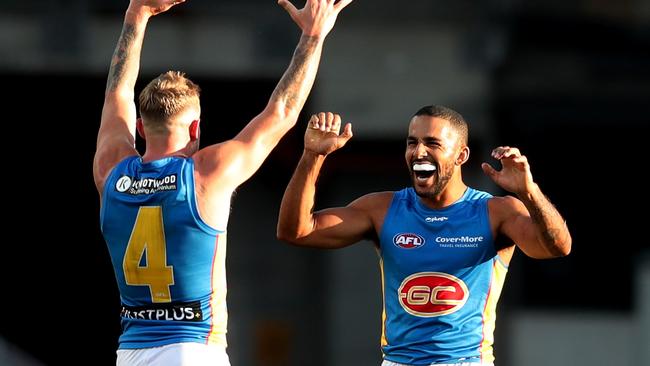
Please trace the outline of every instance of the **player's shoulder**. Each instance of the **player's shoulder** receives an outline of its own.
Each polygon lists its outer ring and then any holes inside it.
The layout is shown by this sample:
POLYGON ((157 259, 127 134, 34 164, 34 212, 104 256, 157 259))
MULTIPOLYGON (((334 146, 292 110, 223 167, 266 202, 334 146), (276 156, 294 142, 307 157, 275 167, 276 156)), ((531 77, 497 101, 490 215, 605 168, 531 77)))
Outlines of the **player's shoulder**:
POLYGON ((470 187, 467 187, 467 189, 464 195, 463 194, 463 199, 468 201, 479 200, 483 200, 492 198, 493 196, 491 193, 470 187))
POLYGON ((493 196, 489 198, 489 204, 492 205, 499 207, 503 207, 514 206, 521 204, 521 201, 517 198, 513 196, 507 195, 503 195, 505 196, 493 196))
POLYGON ((132 160, 140 157, 139 153, 135 150, 130 150, 124 149, 124 151, 118 151, 113 155, 103 154, 96 153, 93 163, 93 175, 96 187, 101 197, 105 185, 117 168, 132 160))
POLYGON ((204 167, 211 167, 215 165, 215 163, 222 159, 224 154, 227 154, 230 140, 210 145, 205 147, 195 152, 192 156, 194 162, 195 168, 200 169, 204 167))
POLYGON ((395 191, 382 191, 380 192, 374 192, 366 194, 358 198, 352 202, 349 206, 361 209, 370 210, 382 209, 387 209, 391 202, 395 194, 395 191))
POLYGON ((225 188, 227 191, 234 190, 240 183, 236 178, 239 172, 237 168, 238 164, 234 163, 246 158, 241 154, 237 155, 237 149, 232 148, 233 143, 232 140, 228 140, 208 146, 199 150, 192 155, 193 164, 195 173, 195 182, 207 187, 214 186, 214 189, 221 191, 225 188))
POLYGON ((488 199, 488 206, 491 218, 495 219, 504 218, 514 215, 520 212, 524 204, 517 198, 509 195, 503 196, 494 196, 488 199))

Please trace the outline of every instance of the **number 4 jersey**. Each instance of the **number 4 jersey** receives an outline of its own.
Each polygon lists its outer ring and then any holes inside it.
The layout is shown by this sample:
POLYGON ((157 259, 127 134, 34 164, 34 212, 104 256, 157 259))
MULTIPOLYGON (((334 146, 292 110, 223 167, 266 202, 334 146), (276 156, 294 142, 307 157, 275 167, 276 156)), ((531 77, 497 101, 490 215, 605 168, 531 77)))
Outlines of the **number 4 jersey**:
POLYGON ((110 174, 104 186, 100 219, 101 229, 109 250, 122 302, 121 313, 122 334, 119 339, 119 348, 145 348, 181 342, 194 342, 226 345, 226 326, 227 322, 225 269, 226 233, 211 228, 199 216, 194 187, 194 164, 193 159, 174 157, 143 163, 138 155, 121 161, 110 174))
POLYGON ((387 212, 380 237, 381 266, 384 301, 382 336, 381 342, 384 359, 402 364, 425 365, 436 363, 479 362, 490 363, 494 360, 492 348, 496 306, 508 268, 500 260, 495 249, 489 220, 487 203, 491 196, 487 193, 468 188, 459 200, 446 208, 435 210, 424 206, 412 187, 395 193, 391 204, 387 212))

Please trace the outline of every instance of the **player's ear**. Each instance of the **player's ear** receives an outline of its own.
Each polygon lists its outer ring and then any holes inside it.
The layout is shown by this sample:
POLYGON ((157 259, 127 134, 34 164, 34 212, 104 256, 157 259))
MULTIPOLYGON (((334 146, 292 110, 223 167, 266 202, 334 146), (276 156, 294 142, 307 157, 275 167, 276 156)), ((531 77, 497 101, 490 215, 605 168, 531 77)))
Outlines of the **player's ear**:
POLYGON ((458 156, 454 164, 459 166, 464 164, 469 159, 470 151, 468 146, 463 146, 465 147, 462 147, 458 156))
POLYGON ((137 118, 136 123, 136 128, 139 136, 144 139, 146 140, 146 138, 143 121, 142 122, 142 118, 137 118))
POLYGON ((190 140, 193 141, 198 140, 200 136, 200 119, 195 119, 197 120, 192 121, 189 126, 189 132, 190 140))

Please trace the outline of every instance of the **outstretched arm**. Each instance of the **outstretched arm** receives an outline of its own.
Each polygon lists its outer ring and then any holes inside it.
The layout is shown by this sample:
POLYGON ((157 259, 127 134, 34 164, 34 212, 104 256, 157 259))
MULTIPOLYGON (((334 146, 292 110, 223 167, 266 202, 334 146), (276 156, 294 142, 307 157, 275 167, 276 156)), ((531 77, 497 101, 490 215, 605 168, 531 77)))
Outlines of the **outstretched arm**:
POLYGON ((501 161, 502 171, 497 171, 486 163, 481 164, 484 171, 497 185, 508 191, 516 194, 519 199, 512 197, 495 198, 491 202, 491 212, 494 212, 500 223, 500 231, 514 241, 522 250, 528 256, 541 259, 569 255, 571 248, 572 239, 565 222, 561 215, 542 192, 538 185, 534 182, 527 159, 517 148, 505 146, 494 149, 492 153, 493 157, 501 161))
POLYGON ((324 40, 333 27, 339 12, 353 0, 343 0, 336 2, 332 0, 307 0, 304 8, 299 10, 286 0, 277 1, 289 14, 302 30, 302 34, 289 66, 273 92, 265 109, 248 124, 234 139, 218 145, 208 147, 194 155, 199 173, 205 176, 218 174, 219 188, 230 187, 234 189, 254 174, 275 146, 295 123, 312 87, 319 65, 324 40))
POLYGON ((368 237, 373 232, 374 226, 372 218, 372 211, 380 209, 385 200, 386 194, 374 194, 363 196, 346 207, 332 208, 313 213, 316 181, 323 163, 328 154, 342 147, 352 136, 351 124, 346 124, 343 133, 339 134, 341 123, 340 116, 330 113, 321 113, 310 118, 305 135, 305 145, 303 154, 284 194, 280 209, 277 233, 279 239, 298 245, 326 248, 336 248, 349 245, 368 237))
POLYGON ((136 109, 134 101, 134 89, 139 70, 140 57, 146 26, 150 17, 166 11, 178 3, 186 0, 131 0, 125 15, 122 31, 111 61, 105 93, 105 97, 93 167, 94 178, 97 189, 101 195, 104 182, 108 174, 116 164, 127 156, 136 155, 135 144, 136 109))

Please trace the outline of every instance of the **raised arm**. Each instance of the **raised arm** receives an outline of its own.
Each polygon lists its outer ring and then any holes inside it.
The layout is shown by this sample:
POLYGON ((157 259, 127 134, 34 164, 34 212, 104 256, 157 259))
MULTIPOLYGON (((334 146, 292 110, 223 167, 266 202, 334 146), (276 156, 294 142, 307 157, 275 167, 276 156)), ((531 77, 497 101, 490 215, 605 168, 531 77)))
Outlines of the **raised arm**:
POLYGON ((278 3, 286 10, 302 31, 301 37, 289 66, 274 90, 265 109, 257 116, 233 139, 221 144, 210 146, 195 154, 199 173, 205 176, 218 176, 219 188, 230 187, 235 188, 254 174, 278 142, 294 125, 312 87, 319 65, 324 40, 333 27, 339 12, 353 0, 342 0, 338 2, 331 0, 307 0, 303 9, 297 9, 288 0, 279 0, 278 3))
POLYGON ((138 154, 135 147, 136 109, 134 99, 134 89, 139 70, 140 57, 146 26, 150 17, 166 11, 175 5, 186 0, 131 0, 124 17, 123 27, 112 58, 105 92, 105 96, 93 167, 94 181, 101 196, 104 182, 108 174, 117 163, 128 156, 138 154))
POLYGON ((561 215, 542 192, 539 187, 533 180, 528 160, 517 148, 505 146, 494 149, 492 153, 493 157, 501 161, 502 171, 497 171, 486 163, 481 164, 484 172, 498 185, 504 189, 517 195, 518 199, 511 197, 494 198, 490 203, 490 210, 500 223, 499 231, 513 240, 524 253, 533 258, 543 259, 568 255, 571 249, 572 239, 565 222, 561 215))
POLYGON ((387 206, 392 194, 388 193, 377 193, 364 196, 345 207, 333 208, 313 212, 316 181, 323 163, 328 154, 342 147, 352 136, 351 124, 346 124, 343 133, 339 134, 341 123, 340 116, 330 113, 321 113, 310 118, 305 135, 305 145, 303 154, 283 196, 279 216, 277 235, 279 239, 297 245, 326 248, 337 248, 355 243, 365 238, 374 238, 376 219, 387 206))

